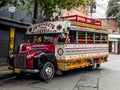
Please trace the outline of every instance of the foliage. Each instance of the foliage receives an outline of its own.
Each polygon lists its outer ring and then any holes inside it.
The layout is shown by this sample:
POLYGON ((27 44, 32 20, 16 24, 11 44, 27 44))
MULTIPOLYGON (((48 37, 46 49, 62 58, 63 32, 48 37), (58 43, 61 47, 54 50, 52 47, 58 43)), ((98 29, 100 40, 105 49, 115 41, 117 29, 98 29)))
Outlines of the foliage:
POLYGON ((30 12, 32 11, 32 12, 34 11, 30 9, 33 8, 34 4, 35 1, 37 1, 38 7, 38 12, 42 13, 42 14, 48 18, 50 18, 53 14, 54 12, 58 12, 60 14, 62 9, 70 10, 72 8, 76 7, 85 6, 93 2, 94 0, 3 0, 1 1, 5 1, 10 4, 15 5, 22 10, 27 9, 29 13, 30 12))
POLYGON ((110 0, 108 3, 108 8, 106 14, 108 18, 113 18, 117 20, 119 27, 120 25, 120 0, 110 0))
POLYGON ((6 2, 4 0, 0 0, 0 7, 4 6, 6 2))

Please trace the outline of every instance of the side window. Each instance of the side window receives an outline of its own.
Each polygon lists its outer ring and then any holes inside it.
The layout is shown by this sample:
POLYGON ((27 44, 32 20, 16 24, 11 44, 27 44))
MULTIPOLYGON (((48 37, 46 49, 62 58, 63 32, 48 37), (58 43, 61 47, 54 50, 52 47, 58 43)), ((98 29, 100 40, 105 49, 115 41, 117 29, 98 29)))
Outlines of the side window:
POLYGON ((94 33, 87 33, 87 43, 94 43, 94 39, 93 36, 94 38, 94 33))
POLYGON ((85 36, 86 38, 86 33, 84 32, 78 32, 78 43, 82 43, 80 44, 85 43, 86 43, 86 39, 85 36))
POLYGON ((37 38, 37 43, 41 43, 42 42, 42 38, 43 37, 39 36, 37 38))
POLYGON ((72 44, 72 43, 76 43, 76 31, 69 31, 69 38, 68 42, 72 44))
POLYGON ((102 37, 102 43, 107 43, 108 39, 108 38, 107 34, 103 34, 102 37))
POLYGON ((58 41, 59 44, 61 44, 65 43, 66 39, 66 34, 65 33, 61 33, 59 36, 58 41))
POLYGON ((95 43, 101 43, 101 34, 97 33, 95 35, 95 43))

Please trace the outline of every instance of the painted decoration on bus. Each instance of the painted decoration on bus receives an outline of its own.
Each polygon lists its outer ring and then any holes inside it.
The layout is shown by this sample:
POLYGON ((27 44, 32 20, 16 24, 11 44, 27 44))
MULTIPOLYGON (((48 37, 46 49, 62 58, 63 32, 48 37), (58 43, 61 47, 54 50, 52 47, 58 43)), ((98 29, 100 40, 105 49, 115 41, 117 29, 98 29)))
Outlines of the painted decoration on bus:
POLYGON ((51 22, 45 22, 36 24, 29 27, 26 33, 27 34, 34 34, 47 33, 60 33, 68 29, 66 28, 70 26, 70 22, 66 21, 53 21, 51 22))
POLYGON ((108 56, 108 44, 99 45, 97 44, 91 45, 93 44, 71 44, 73 45, 69 44, 64 44, 66 45, 56 45, 56 51, 55 51, 58 62, 59 60, 62 61, 66 61, 64 62, 69 61, 70 61, 82 59, 86 59, 98 57, 103 56, 108 56))

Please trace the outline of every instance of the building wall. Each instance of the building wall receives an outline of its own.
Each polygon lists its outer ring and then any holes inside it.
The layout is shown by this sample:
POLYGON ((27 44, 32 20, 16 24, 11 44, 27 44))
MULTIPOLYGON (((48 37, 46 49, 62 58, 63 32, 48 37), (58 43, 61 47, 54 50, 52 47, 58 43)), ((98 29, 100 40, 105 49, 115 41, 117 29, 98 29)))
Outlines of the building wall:
POLYGON ((2 62, 2 64, 6 64, 4 63, 7 62, 8 53, 9 49, 9 32, 10 34, 9 29, 11 28, 5 25, 1 25, 0 23, 0 66, 2 62))
POLYGON ((112 20, 102 19, 102 25, 104 29, 105 29, 110 33, 116 33, 118 30, 117 26, 117 22, 114 20, 112 20))
POLYGON ((23 43, 22 39, 22 35, 25 34, 26 30, 26 29, 15 27, 7 25, 0 24, 0 65, 3 65, 8 63, 7 60, 9 56, 9 54, 13 52, 13 51, 18 49, 18 46, 22 43, 23 43))
POLYGON ((111 53, 115 53, 116 54, 120 53, 120 35, 118 34, 109 34, 109 52, 111 53))
POLYGON ((69 11, 63 12, 65 13, 61 16, 66 16, 75 15, 86 16, 87 18, 88 14, 88 7, 80 7, 78 8, 74 8, 69 11))
POLYGON ((17 8, 16 8, 14 13, 12 13, 9 11, 8 10, 9 6, 3 6, 5 7, 1 7, 0 10, 0 17, 8 18, 11 19, 22 22, 31 23, 32 23, 32 17, 28 16, 27 14, 27 10, 20 10, 17 8))

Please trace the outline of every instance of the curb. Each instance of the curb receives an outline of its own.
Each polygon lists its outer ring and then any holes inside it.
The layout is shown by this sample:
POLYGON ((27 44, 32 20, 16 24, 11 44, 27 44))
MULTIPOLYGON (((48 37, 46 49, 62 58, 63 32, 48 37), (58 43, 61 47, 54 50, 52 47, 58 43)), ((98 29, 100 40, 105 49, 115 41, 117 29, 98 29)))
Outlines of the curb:
POLYGON ((9 78, 14 76, 14 74, 13 73, 9 73, 9 74, 0 75, 0 80, 9 78))
POLYGON ((0 80, 3 79, 5 79, 13 76, 13 71, 8 69, 8 66, 6 65, 4 66, 0 66, 0 80))

